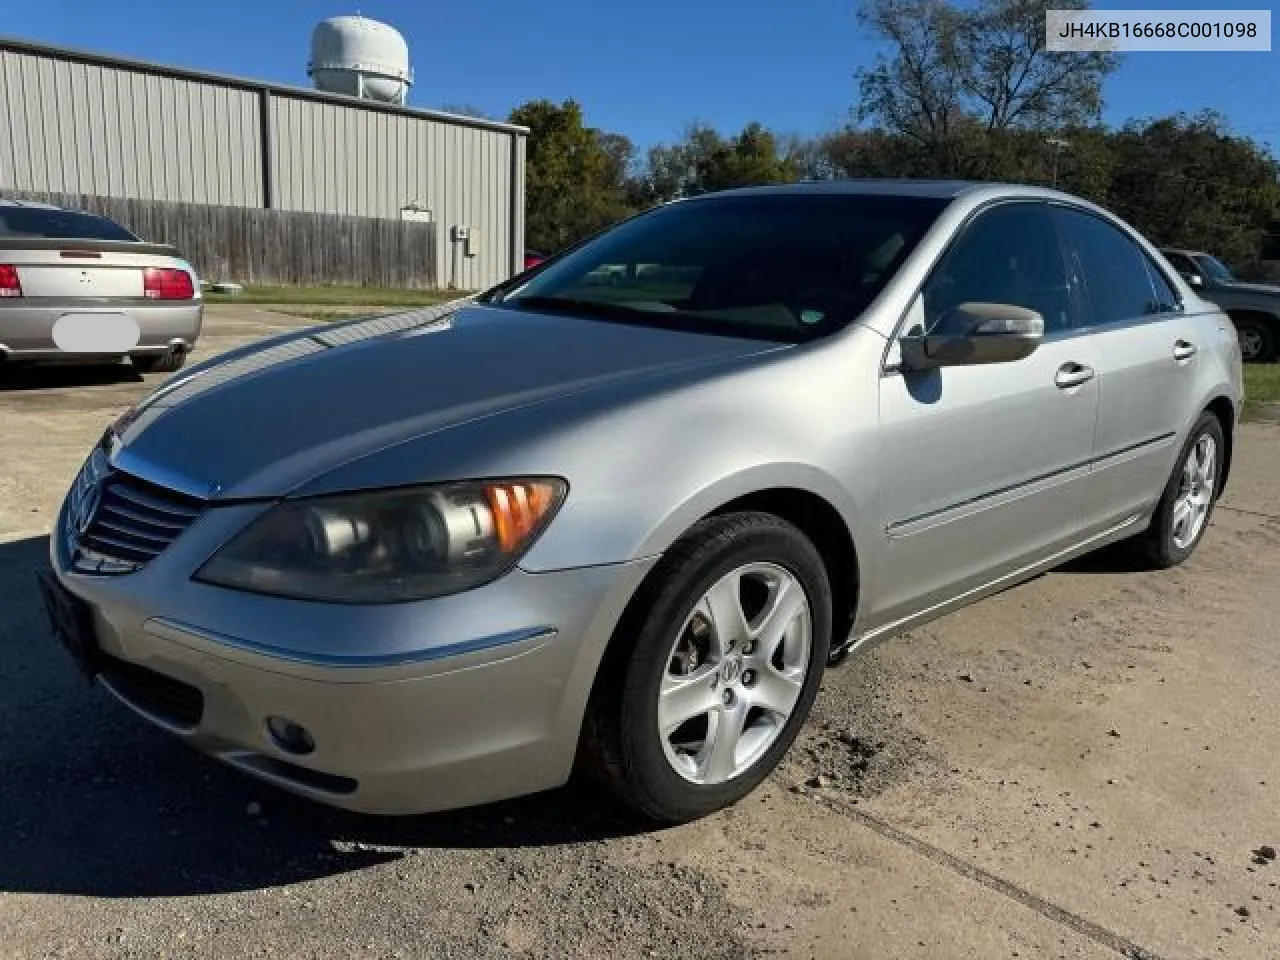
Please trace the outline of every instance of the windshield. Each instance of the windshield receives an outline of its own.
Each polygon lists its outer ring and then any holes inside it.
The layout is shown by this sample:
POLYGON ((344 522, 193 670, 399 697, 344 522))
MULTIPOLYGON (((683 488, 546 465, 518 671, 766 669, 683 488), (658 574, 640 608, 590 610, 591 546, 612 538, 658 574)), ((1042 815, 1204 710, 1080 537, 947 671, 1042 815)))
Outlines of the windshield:
POLYGON ((1221 283, 1230 283, 1235 282, 1235 278, 1229 269, 1212 255, 1197 255, 1196 259, 1202 270, 1211 280, 1221 283))
POLYGON ((507 293, 499 302, 519 308, 555 310, 603 319, 773 339, 800 340, 828 334, 852 322, 877 295, 947 203, 947 199, 814 193, 711 197, 671 203, 604 232, 507 293))
POLYGON ((136 241, 137 237, 110 220, 93 215, 70 211, 32 207, 16 207, 0 206, 0 237, 25 237, 55 239, 72 239, 122 241, 136 241))

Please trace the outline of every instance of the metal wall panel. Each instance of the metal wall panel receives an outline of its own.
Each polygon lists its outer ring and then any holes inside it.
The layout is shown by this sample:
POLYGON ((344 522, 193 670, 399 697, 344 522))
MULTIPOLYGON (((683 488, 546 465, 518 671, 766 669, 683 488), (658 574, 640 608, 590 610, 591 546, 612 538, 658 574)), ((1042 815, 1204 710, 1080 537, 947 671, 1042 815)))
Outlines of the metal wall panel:
POLYGON ((262 201, 257 95, 250 91, 146 72, 0 49, 0 187, 239 206, 260 206, 262 201))
POLYGON ((489 286, 523 267, 525 130, 509 125, 452 119, 424 112, 358 103, 301 90, 8 41, 0 45, 0 189, 244 207, 271 206, 282 210, 399 219, 404 206, 429 208, 437 228, 435 273, 442 285, 474 290, 489 286), (466 256, 467 243, 453 240, 458 226, 474 231, 473 256, 466 256))
POLYGON ((461 289, 479 289, 509 276, 511 260, 512 143, 521 138, 508 132, 461 126, 394 112, 367 110, 283 95, 270 96, 273 152, 272 177, 278 209, 399 219, 402 209, 413 204, 429 209, 440 230, 438 276, 461 289), (476 256, 465 256, 465 244, 452 240, 454 228, 461 226, 477 231, 476 256))

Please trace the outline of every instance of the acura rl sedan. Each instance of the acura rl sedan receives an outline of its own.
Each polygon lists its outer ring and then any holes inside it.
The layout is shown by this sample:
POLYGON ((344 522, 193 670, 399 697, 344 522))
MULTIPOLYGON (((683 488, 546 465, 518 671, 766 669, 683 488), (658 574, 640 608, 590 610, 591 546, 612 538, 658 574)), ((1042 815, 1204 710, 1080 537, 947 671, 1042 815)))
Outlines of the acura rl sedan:
POLYGON ((361 812, 414 813, 475 804, 560 786, 577 770, 596 774, 621 801, 658 823, 692 820, 745 796, 780 762, 810 710, 824 670, 844 657, 1086 552, 1113 546, 1160 568, 1182 563, 1197 548, 1227 478, 1242 397, 1240 348, 1229 318, 1194 292, 1143 237, 1104 210, 1062 193, 1010 185, 855 181, 729 191, 675 202, 632 218, 479 296, 428 310, 297 331, 199 363, 120 416, 89 454, 60 511, 41 584, 55 632, 87 674, 148 721, 244 771, 305 796, 361 812))

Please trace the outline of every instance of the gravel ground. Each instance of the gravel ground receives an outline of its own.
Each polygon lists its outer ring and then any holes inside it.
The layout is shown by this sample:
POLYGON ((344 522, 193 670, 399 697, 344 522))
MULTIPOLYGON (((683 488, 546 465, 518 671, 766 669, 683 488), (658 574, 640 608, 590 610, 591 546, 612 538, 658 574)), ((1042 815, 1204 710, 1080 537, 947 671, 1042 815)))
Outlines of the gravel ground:
MULTIPOLYGON (((277 792, 184 748, 79 681, 48 637, 30 572, 44 561, 48 520, 86 448, 116 411, 160 381, 121 372, 23 375, 0 388, 0 690, 0 957, 666 958, 819 957, 823 958, 1280 957, 1280 896, 1276 692, 1280 687, 1273 599, 1280 564, 1280 426, 1244 427, 1230 492, 1197 555, 1184 567, 1161 574, 1132 572, 1110 561, 1085 560, 985 601, 830 671, 810 723, 775 775, 740 805, 689 827, 643 833, 579 787, 472 811, 390 820, 345 815, 277 792)), ((201 351, 216 351, 297 322, 257 308, 213 307, 201 351)))

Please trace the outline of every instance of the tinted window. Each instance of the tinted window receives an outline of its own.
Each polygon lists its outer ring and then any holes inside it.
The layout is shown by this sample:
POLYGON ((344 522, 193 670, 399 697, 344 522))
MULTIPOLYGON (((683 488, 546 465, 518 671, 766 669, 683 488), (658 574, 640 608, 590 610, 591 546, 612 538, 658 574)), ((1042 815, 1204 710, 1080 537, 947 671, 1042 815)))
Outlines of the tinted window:
POLYGON ((1230 270, 1212 255, 1198 255, 1195 259, 1202 272, 1216 282, 1229 284, 1235 282, 1235 278, 1230 270))
POLYGON ((948 201, 944 199, 840 194, 791 194, 710 197, 673 203, 623 223, 593 239, 505 295, 499 302, 516 308, 569 312, 600 319, 782 339, 806 339, 836 331, 856 318, 885 285, 948 201))
POLYGON ((1182 273, 1200 273, 1199 269, 1190 258, 1182 254, 1165 251, 1161 251, 1170 264, 1178 271, 1182 273))
POLYGON ((1144 256, 1143 260, 1147 268, 1152 286, 1161 312, 1171 312, 1177 310, 1181 301, 1179 296, 1169 282, 1164 273, 1149 257, 1144 256))
POLYGON ((135 241, 136 237, 115 223, 102 217, 77 212, 26 207, 0 206, 0 237, 19 237, 121 241, 135 241))
POLYGON ((934 269, 923 290, 927 332, 945 335, 964 331, 948 329, 952 308, 969 301, 1010 304, 1035 310, 1043 316, 1047 333, 1071 326, 1071 300, 1058 239, 1043 203, 1008 203, 982 213, 966 227, 934 269))
POLYGON ((1055 208, 1054 213, 1076 260, 1077 270, 1088 297, 1088 322, 1097 325, 1126 321, 1162 312, 1162 306, 1156 295, 1144 255, 1123 232, 1096 216, 1062 208, 1055 208))

